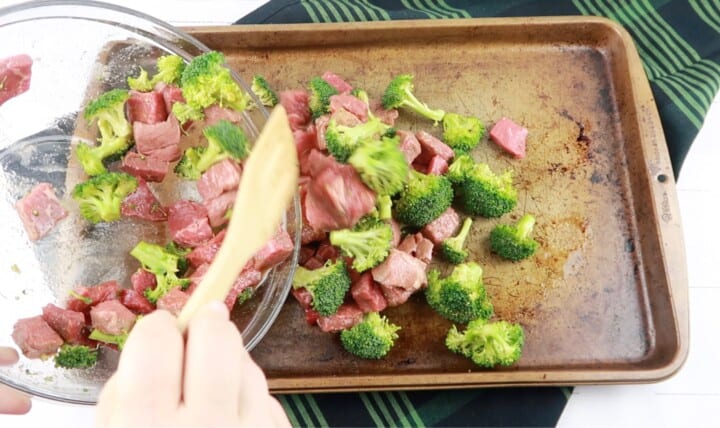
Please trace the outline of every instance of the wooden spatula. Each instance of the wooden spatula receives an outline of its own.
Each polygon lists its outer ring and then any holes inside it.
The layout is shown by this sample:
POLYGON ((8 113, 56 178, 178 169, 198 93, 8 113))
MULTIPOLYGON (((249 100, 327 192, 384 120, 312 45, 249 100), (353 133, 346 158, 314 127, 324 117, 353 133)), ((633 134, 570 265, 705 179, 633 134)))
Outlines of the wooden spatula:
POLYGON ((223 243, 197 288, 183 308, 178 317, 178 327, 184 334, 189 321, 199 308, 213 300, 224 300, 242 269, 258 250, 267 243, 278 230, 281 220, 297 188, 299 169, 296 149, 285 109, 279 105, 274 108, 253 147, 244 167, 232 214, 223 243))

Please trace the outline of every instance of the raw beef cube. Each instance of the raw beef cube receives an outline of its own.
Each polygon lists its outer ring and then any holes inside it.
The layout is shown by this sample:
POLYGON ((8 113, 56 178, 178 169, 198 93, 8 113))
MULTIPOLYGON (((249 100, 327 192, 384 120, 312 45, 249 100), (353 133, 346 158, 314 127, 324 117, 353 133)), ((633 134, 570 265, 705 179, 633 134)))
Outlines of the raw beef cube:
POLYGON ((372 100, 370 103, 370 109, 373 114, 382 122, 390 126, 394 126, 395 120, 398 118, 399 114, 398 110, 394 109, 386 110, 383 106, 381 100, 372 100))
POLYGON ((443 158, 439 156, 434 156, 429 162, 427 167, 426 174, 443 175, 448 171, 448 165, 447 161, 443 158))
POLYGON ((221 246, 227 230, 223 228, 217 235, 207 242, 193 249, 186 257, 190 265, 195 268, 199 267, 201 265, 211 263, 221 246))
POLYGON ((151 182, 162 182, 164 179, 169 169, 169 162, 151 156, 147 156, 131 151, 124 156, 122 161, 121 170, 138 178, 151 182))
POLYGON ((133 326, 136 320, 136 315, 121 303, 117 300, 107 300, 91 308, 90 314, 93 328, 97 329, 107 334, 118 335, 129 332, 133 326))
POLYGON ((378 312, 384 310, 387 306, 387 301, 378 285, 374 281, 370 272, 365 272, 360 276, 359 280, 353 283, 351 289, 351 293, 354 300, 360 309, 364 312, 378 312))
POLYGON ((115 280, 111 280, 89 287, 80 286, 73 289, 74 294, 82 297, 82 299, 73 296, 68 300, 67 307, 68 309, 79 312, 84 312, 91 307, 103 302, 110 300, 117 299, 120 289, 120 285, 115 280))
POLYGON ((153 91, 147 92, 141 92, 130 89, 127 103, 128 117, 130 123, 134 124, 137 122, 147 124, 153 124, 165 121, 168 117, 168 113, 166 109, 166 105, 162 93, 153 91))
POLYGON ((241 292, 248 288, 252 288, 258 285, 262 279, 262 273, 256 269, 250 264, 243 269, 234 283, 230 291, 226 297, 225 302, 230 312, 233 308, 237 301, 237 298, 241 292))
POLYGON ((331 71, 325 71, 321 77, 324 80, 334 88, 340 93, 348 93, 352 91, 352 86, 339 76, 331 71))
POLYGON ((34 317, 26 318, 18 320, 14 325, 12 337, 15 342, 27 358, 38 358, 43 356, 55 354, 60 346, 64 343, 62 337, 50 327, 43 317, 39 315, 34 317))
POLYGON ((120 293, 120 302, 126 307, 136 314, 147 314, 152 312, 155 310, 155 306, 142 294, 133 289, 123 289, 120 293))
POLYGON ((212 227, 219 227, 229 222, 230 217, 229 212, 233 207, 236 197, 237 191, 228 191, 203 203, 206 209, 209 222, 212 227))
POLYGON ((205 201, 219 196, 227 191, 237 190, 240 181, 241 173, 241 168, 237 163, 230 159, 226 159, 213 165, 203 173, 197 183, 197 188, 200 195, 205 201))
POLYGON ((415 135, 421 147, 421 154, 416 160, 422 164, 428 164, 434 156, 439 156, 449 163, 454 157, 454 151, 446 144, 437 138, 425 131, 418 131, 415 135))
POLYGON ((257 270, 262 271, 271 268, 285 260, 285 259, 291 255, 294 248, 293 242, 289 234, 284 228, 280 228, 271 240, 254 255, 254 265, 257 270))
POLYGON ((418 259, 400 250, 392 249, 388 257, 379 265, 373 268, 371 272, 374 280, 380 285, 389 305, 387 306, 397 306, 406 302, 409 297, 418 290, 427 285, 426 265, 418 259))
POLYGON ((180 312, 189 299, 190 295, 182 290, 178 287, 174 287, 157 301, 157 308, 160 310, 166 310, 175 316, 179 315, 180 312))
POLYGON ((226 120, 233 123, 238 124, 242 122, 243 118, 242 113, 232 109, 220 107, 217 105, 213 105, 204 109, 205 121, 204 126, 210 126, 215 124, 221 120, 226 120))
POLYGON ((159 82, 155 87, 153 91, 161 93, 165 106, 165 110, 169 115, 172 111, 172 107, 175 102, 180 102, 184 104, 185 100, 182 94, 182 90, 178 87, 174 85, 169 85, 163 82, 159 82))
POLYGON ((453 236, 459 228, 460 224, 460 218, 456 211, 451 207, 450 207, 436 219, 424 226, 422 230, 422 234, 432 241, 436 245, 440 245, 445 240, 453 236))
POLYGON ((0 106, 8 100, 25 92, 29 89, 31 81, 33 61, 31 57, 25 54, 22 54, 0 59, 0 106))
POLYGON ((213 237, 213 233, 208 219, 206 207, 196 202, 187 200, 179 200, 169 207, 168 214, 168 228, 173 241, 184 247, 195 247, 201 245, 213 237))
POLYGON ((16 202, 15 206, 30 240, 35 241, 47 235, 58 222, 67 217, 68 213, 60 203, 52 187, 49 183, 39 183, 25 196, 16 202))
POLYGON ((131 275, 131 279, 132 289, 138 293, 143 295, 146 289, 154 289, 156 286, 156 279, 155 275, 141 268, 140 268, 131 275))
POLYGON ((355 116, 361 122, 367 122, 369 106, 365 102, 350 94, 341 94, 337 95, 330 96, 330 105, 329 107, 331 114, 338 112, 343 109, 355 116))
POLYGON ((164 121, 151 124, 146 124, 138 121, 133 123, 133 135, 135 140, 137 152, 143 155, 153 157, 157 159, 172 162, 179 160, 182 154, 179 144, 180 140, 180 127, 176 118, 171 115, 164 121))
POLYGON ((142 178, 138 178, 138 185, 135 191, 124 199, 121 204, 121 212, 123 216, 129 217, 133 217, 154 222, 158 222, 167 220, 167 210, 162 206, 157 198, 147 184, 142 178))
POLYGON ((422 150, 419 142, 413 133, 406 131, 398 130, 397 134, 400 138, 400 149, 403 153, 408 164, 412 164, 415 160, 420 154, 422 150))
POLYGON ((353 327, 353 326, 362 321, 364 313, 356 303, 344 303, 335 314, 328 316, 321 316, 317 319, 317 323, 321 330, 325 332, 336 332, 353 327))
POLYGON ((524 158, 526 153, 526 140, 529 130, 504 117, 495 124, 490 132, 490 138, 499 146, 511 154, 516 158, 524 158))
POLYGON ((53 304, 49 304, 42 308, 43 313, 42 317, 48 324, 55 331, 62 337, 65 342, 73 344, 85 344, 87 340, 83 333, 86 324, 84 313, 63 309, 53 304))
POLYGON ((310 123, 311 117, 309 106, 309 95, 307 91, 303 90, 288 90, 280 92, 280 103, 286 110, 291 129, 294 131, 298 129, 303 129, 310 123))
POLYGON ((400 244, 397 248, 401 251, 405 252, 413 256, 427 264, 431 262, 434 245, 431 241, 424 237, 422 233, 415 233, 417 234, 407 236, 400 244))

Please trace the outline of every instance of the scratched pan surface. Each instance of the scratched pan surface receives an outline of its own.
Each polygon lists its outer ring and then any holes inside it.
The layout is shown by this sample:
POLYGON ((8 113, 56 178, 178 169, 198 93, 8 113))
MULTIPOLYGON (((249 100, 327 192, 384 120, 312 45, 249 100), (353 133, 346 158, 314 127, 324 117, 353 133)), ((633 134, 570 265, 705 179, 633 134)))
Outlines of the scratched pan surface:
MULTIPOLYGON (((417 96, 434 107, 480 117, 489 126, 505 115, 529 128, 527 158, 515 161, 485 140, 473 154, 496 170, 513 169, 519 194, 519 206, 500 221, 508 222, 527 212, 537 215, 536 238, 542 246, 535 257, 517 264, 503 261, 489 252, 487 236, 497 220, 476 220, 470 241, 471 259, 480 262, 497 317, 523 324, 527 340, 521 360, 509 369, 482 370, 444 348, 444 336, 451 324, 430 311, 421 293, 402 306, 384 311, 388 318, 403 327, 395 348, 383 361, 361 361, 342 350, 338 337, 309 327, 297 302, 290 296, 276 323, 252 354, 266 371, 274 391, 307 391, 541 384, 570 384, 656 381, 672 375, 685 361, 688 345, 685 255, 672 173, 658 116, 644 72, 628 34, 608 21, 592 18, 546 18, 324 25, 301 25, 200 28, 189 29, 204 43, 225 53, 232 67, 247 79, 260 72, 279 90, 303 87, 310 78, 330 69, 377 98, 394 74, 414 73, 417 96)), ((437 136, 441 130, 402 111, 397 129, 429 129, 437 136)))

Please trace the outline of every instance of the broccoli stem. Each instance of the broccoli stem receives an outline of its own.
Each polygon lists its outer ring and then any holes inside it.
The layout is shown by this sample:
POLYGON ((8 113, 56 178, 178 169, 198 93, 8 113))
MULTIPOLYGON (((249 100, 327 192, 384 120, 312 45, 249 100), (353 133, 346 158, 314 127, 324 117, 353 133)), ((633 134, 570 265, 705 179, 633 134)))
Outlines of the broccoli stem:
POLYGON ((524 239, 528 237, 532 231, 534 227, 536 220, 534 216, 530 214, 525 214, 518 222, 516 226, 518 232, 518 236, 524 239))

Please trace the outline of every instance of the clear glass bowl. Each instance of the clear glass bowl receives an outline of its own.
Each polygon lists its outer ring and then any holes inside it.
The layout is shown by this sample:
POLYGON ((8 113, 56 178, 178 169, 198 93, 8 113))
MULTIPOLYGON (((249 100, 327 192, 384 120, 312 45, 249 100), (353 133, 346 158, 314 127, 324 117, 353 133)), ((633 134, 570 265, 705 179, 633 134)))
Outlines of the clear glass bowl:
MULTIPOLYGON (((72 215, 60 223, 52 233, 39 241, 29 242, 13 204, 38 182, 51 182, 63 201, 70 203, 68 183, 73 173, 68 167, 77 114, 83 107, 89 89, 124 87, 127 75, 138 73, 138 66, 153 64, 158 56, 172 53, 188 59, 210 50, 199 41, 168 24, 135 11, 113 5, 82 1, 49 1, 28 3, 0 9, 0 58, 25 53, 33 58, 31 89, 0 106, 0 219, 0 236, 3 242, 0 248, 0 346, 15 346, 10 336, 16 319, 38 315, 47 303, 64 304, 72 287, 114 279, 128 287, 130 275, 138 265, 128 261, 128 251, 142 238, 170 241, 163 227, 129 220, 88 228, 84 221, 72 215)), ((103 384, 115 369, 118 355, 115 351, 104 350, 96 367, 89 370, 56 369, 52 361, 21 359, 17 365, 0 368, 0 382, 40 397, 81 404, 94 404, 103 384)), ((249 349, 257 345, 275 320, 289 291, 300 244, 300 206, 297 195, 283 222, 296 243, 291 259, 269 272, 251 300, 235 309, 232 315, 249 349)), ((267 111, 261 108, 245 114, 245 130, 253 141, 267 118, 267 111)), ((235 77, 247 92, 249 86, 235 73, 235 77)))

